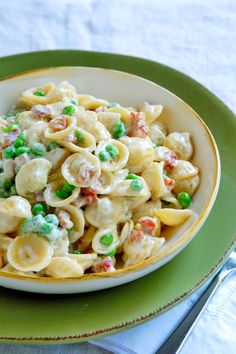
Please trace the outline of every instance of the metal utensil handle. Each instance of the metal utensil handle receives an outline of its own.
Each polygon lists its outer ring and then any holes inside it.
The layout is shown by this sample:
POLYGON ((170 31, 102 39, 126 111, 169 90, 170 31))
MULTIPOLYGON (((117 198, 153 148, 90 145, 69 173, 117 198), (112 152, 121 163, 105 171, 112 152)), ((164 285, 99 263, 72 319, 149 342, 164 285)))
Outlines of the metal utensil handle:
POLYGON ((206 290, 193 307, 184 318, 168 338, 158 350, 155 354, 174 354, 178 353, 181 348, 186 340, 191 330, 196 323, 198 318, 200 314, 207 304, 221 282, 221 278, 217 275, 210 284, 206 290))

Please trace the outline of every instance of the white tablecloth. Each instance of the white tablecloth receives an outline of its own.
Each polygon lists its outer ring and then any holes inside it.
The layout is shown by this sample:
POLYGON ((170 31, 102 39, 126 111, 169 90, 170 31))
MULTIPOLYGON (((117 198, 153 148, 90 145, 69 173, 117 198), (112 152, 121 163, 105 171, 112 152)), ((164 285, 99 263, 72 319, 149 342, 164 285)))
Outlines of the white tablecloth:
MULTIPOLYGON (((196 79, 220 97, 232 110, 236 111, 236 9, 236 0, 155 0, 86 0, 38 0, 10 1, 0 0, 0 56, 30 51, 53 49, 80 49, 111 52, 139 56, 164 63, 182 71, 196 79)), ((236 304, 235 300, 236 286, 236 277, 232 276, 218 292, 185 345, 182 354, 226 354, 236 352, 236 304)), ((151 354, 158 348, 176 324, 199 296, 198 292, 178 306, 148 323, 112 336, 93 342, 117 353, 134 353, 151 354)), ((80 344, 39 347, 0 345, 0 353, 41 353, 106 353, 88 344, 80 344)))

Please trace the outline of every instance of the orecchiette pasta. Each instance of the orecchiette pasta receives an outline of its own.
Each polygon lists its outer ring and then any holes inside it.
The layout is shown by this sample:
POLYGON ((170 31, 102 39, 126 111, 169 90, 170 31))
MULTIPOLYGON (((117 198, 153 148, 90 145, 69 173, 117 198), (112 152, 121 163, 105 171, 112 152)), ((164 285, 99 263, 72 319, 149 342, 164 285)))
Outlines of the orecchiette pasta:
POLYGON ((19 195, 25 197, 29 196, 30 194, 38 192, 44 189, 47 185, 48 175, 52 165, 49 161, 43 158, 36 158, 31 160, 23 165, 17 175, 15 180, 16 182, 16 190, 19 195))
POLYGON ((101 173, 99 161, 97 157, 85 150, 70 155, 65 161, 62 166, 62 174, 66 181, 72 185, 79 187, 89 187, 97 180, 101 173))
POLYGON ((0 141, 1 145, 0 174, 0 267, 3 272, 35 277, 54 277, 58 278, 82 277, 84 273, 114 272, 118 269, 129 267, 157 254, 164 243, 163 230, 167 227, 174 227, 182 224, 192 215, 192 211, 188 208, 200 182, 199 170, 190 160, 193 154, 193 145, 189 133, 169 132, 161 116, 163 105, 145 103, 139 109, 124 107, 119 104, 78 92, 70 83, 64 81, 56 85, 52 83, 44 84, 24 91, 19 99, 19 106, 10 109, 12 113, 0 118, 0 141))
POLYGON ((164 145, 174 152, 178 157, 180 159, 184 160, 188 160, 191 158, 193 151, 193 147, 190 140, 190 134, 185 132, 186 133, 183 133, 173 132, 166 137, 164 141, 164 145))
POLYGON ((153 162, 154 158, 154 151, 150 140, 137 137, 123 137, 119 140, 123 143, 128 147, 129 153, 129 157, 128 162, 126 166, 131 172, 136 173, 140 173, 153 162))

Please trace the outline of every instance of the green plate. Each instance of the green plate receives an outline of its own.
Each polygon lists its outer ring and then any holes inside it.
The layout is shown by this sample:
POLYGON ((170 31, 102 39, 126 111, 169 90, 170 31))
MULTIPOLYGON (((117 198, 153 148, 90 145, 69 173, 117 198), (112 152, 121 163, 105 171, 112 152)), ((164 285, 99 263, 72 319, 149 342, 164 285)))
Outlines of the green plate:
POLYGON ((6 76, 33 69, 55 66, 91 66, 115 69, 135 74, 155 82, 171 91, 184 100, 202 117, 214 135, 221 155, 222 167, 222 178, 218 197, 209 218, 193 241, 177 256, 166 265, 145 277, 125 285, 110 289, 92 293, 68 295, 53 295, 31 294, 0 288, 0 340, 23 343, 74 342, 87 340, 98 336, 107 335, 141 323, 159 314, 175 305, 194 291, 218 269, 227 256, 235 241, 236 227, 235 207, 236 193, 236 167, 235 163, 236 141, 236 120, 234 115, 224 104, 205 88, 187 76, 166 66, 147 60, 131 57, 111 54, 91 52, 62 50, 38 52, 0 58, 0 77, 6 76))

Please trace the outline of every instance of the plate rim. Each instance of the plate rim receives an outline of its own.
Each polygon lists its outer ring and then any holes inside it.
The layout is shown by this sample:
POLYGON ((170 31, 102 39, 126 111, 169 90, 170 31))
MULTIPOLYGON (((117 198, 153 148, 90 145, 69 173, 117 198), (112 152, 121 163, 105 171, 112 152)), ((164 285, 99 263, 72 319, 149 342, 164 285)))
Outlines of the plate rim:
MULTIPOLYGON (((44 336, 36 337, 0 337, 0 342, 7 342, 30 343, 30 344, 56 342, 78 342, 94 338, 105 335, 111 334, 144 322, 169 309, 182 301, 205 282, 212 275, 219 269, 230 252, 236 246, 236 239, 224 248, 225 251, 221 258, 215 263, 208 273, 184 293, 181 294, 170 302, 161 307, 156 308, 155 310, 146 315, 139 318, 136 318, 121 324, 120 329, 115 326, 98 331, 94 334, 89 332, 78 336, 74 336, 42 337, 44 336)), ((20 57, 31 55, 54 53, 54 55, 61 53, 72 53, 77 54, 86 53, 92 55, 107 55, 115 57, 119 57, 141 61, 165 68, 189 80, 206 94, 210 95, 215 101, 219 104, 232 116, 231 119, 233 119, 234 113, 224 102, 208 89, 196 80, 176 69, 161 63, 151 60, 134 56, 112 53, 76 50, 70 49, 72 50, 52 50, 36 51, 5 56, 0 58, 0 62, 7 59, 16 60, 20 57)), ((128 71, 120 70, 126 72, 128 71)))

